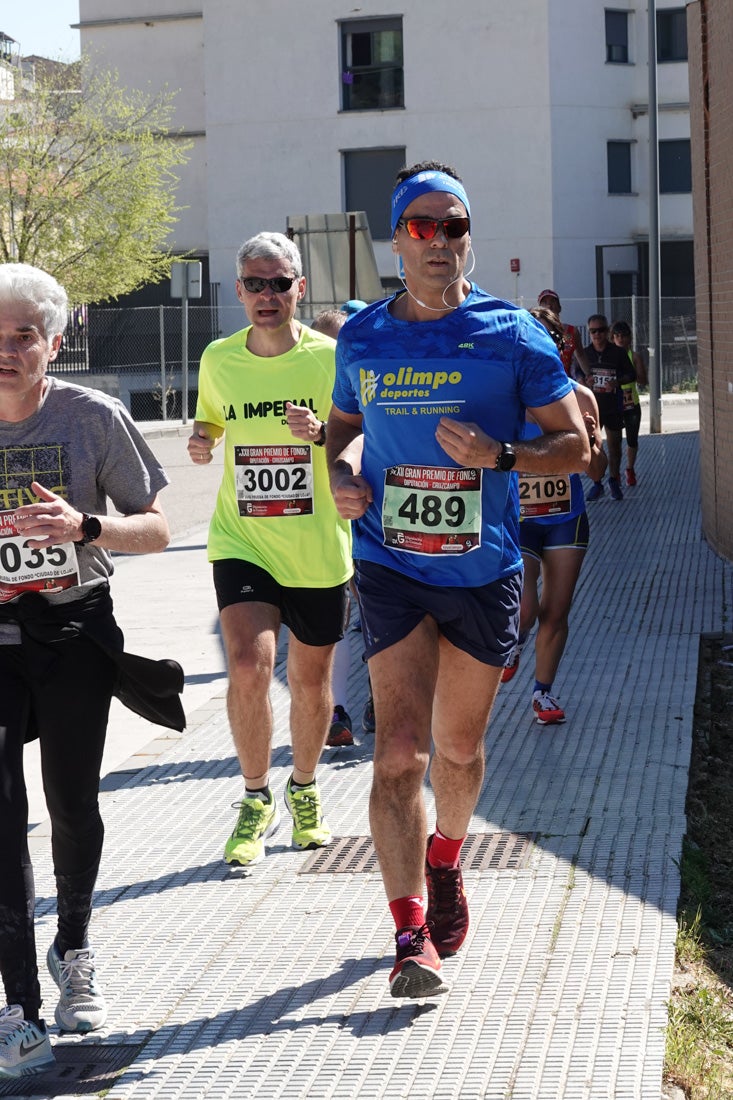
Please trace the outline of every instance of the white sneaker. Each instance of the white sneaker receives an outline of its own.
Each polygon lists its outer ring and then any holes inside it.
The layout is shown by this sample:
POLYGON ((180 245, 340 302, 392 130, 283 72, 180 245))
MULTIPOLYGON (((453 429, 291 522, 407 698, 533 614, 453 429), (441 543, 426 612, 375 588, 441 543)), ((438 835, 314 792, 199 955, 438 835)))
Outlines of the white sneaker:
POLYGON ((0 1010, 0 1079, 39 1074, 55 1062, 49 1038, 43 1021, 38 1024, 24 1019, 22 1006, 17 1005, 9 1005, 0 1010))
POLYGON ((501 683, 508 683, 514 676, 518 669, 522 652, 526 642, 518 643, 514 647, 501 673, 501 683))
POLYGON ((53 942, 47 954, 47 963, 50 974, 60 991, 60 997, 55 1012, 55 1020, 61 1031, 85 1033, 102 1027, 107 1017, 107 1007, 97 980, 94 951, 90 947, 67 950, 63 959, 59 954, 53 942))
POLYGON ((566 722, 566 716, 557 699, 549 693, 537 690, 533 694, 532 708, 537 720, 540 725, 555 724, 560 724, 566 722))

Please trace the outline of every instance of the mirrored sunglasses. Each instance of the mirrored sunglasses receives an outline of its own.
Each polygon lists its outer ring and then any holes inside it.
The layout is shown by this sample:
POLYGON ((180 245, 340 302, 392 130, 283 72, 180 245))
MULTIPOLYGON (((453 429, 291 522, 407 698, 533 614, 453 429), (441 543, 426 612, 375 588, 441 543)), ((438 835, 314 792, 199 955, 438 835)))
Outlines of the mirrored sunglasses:
POLYGON ((436 235, 440 226, 446 238, 457 239, 466 235, 470 230, 470 219, 466 217, 453 217, 455 218, 439 219, 416 218, 400 219, 397 223, 399 227, 405 228, 411 238, 419 240, 432 240, 436 235))

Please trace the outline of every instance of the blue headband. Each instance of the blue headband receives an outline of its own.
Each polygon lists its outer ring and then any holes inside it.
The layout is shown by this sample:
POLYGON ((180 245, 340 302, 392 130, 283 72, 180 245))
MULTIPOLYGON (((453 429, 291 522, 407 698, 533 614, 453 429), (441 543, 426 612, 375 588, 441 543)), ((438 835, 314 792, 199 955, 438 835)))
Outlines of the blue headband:
POLYGON ((462 201, 470 218, 470 208, 468 198, 463 185, 453 177, 443 172, 430 170, 420 172, 401 182, 394 190, 391 203, 391 235, 395 233, 399 219, 404 211, 416 198, 425 193, 437 191, 452 194, 462 201))

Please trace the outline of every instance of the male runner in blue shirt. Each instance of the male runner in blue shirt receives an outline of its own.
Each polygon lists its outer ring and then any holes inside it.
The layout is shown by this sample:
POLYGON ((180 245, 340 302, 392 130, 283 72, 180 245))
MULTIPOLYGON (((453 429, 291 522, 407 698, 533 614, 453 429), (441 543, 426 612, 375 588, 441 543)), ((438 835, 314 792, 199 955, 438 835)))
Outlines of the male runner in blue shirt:
POLYGON ((340 515, 353 521, 355 571, 376 714, 376 736, 369 820, 396 929, 397 958, 389 980, 393 997, 424 997, 446 992, 439 959, 457 952, 468 931, 468 912, 460 869, 460 852, 484 779, 484 736, 504 662, 516 642, 522 563, 518 540, 518 490, 513 468, 542 473, 583 471, 590 457, 588 438, 572 389, 549 335, 527 312, 490 296, 468 280, 465 270, 471 248, 469 199, 461 181, 450 166, 427 162, 400 171, 392 198, 392 238, 405 290, 361 310, 339 333, 337 374, 326 436, 332 489, 340 515), (430 759, 431 737, 434 748, 430 774, 436 805, 436 828, 429 838, 422 786, 430 759), (543 436, 519 443, 528 408, 542 428, 543 436), (427 877, 428 907, 423 909, 423 888, 427 877))

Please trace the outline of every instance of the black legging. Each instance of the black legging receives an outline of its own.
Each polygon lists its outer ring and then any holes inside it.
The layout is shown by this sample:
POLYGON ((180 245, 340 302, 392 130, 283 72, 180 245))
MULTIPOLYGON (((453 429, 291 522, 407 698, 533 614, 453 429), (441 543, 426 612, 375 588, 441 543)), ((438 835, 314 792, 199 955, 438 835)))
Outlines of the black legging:
POLYGON ((623 417, 627 446, 632 447, 638 447, 638 439, 641 421, 641 405, 636 405, 632 408, 624 410, 623 417))
POLYGON ((0 645, 0 970, 8 1003, 21 1004, 28 1019, 36 1019, 41 1003, 34 930, 35 891, 27 839, 28 803, 23 771, 23 744, 36 735, 40 740, 43 785, 52 828, 52 856, 57 888, 58 940, 63 950, 85 946, 104 833, 98 802, 99 778, 115 672, 113 664, 100 648, 82 636, 55 642, 47 651, 49 657, 38 667, 21 645, 0 645))

